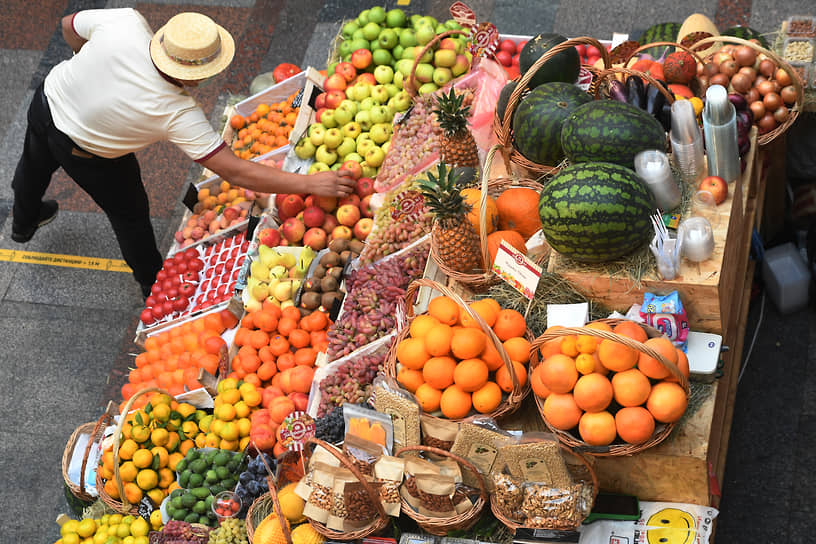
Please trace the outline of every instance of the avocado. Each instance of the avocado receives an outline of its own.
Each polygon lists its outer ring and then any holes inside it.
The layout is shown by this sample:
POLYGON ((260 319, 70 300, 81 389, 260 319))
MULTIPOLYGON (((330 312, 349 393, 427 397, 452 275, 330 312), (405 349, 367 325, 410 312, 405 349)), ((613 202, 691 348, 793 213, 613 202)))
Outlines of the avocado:
POLYGON ((183 488, 187 488, 190 480, 191 472, 187 471, 186 471, 179 473, 178 481, 179 485, 183 488))
POLYGON ((220 480, 220 479, 215 469, 211 469, 206 472, 205 477, 205 482, 208 484, 212 484, 220 480))
POLYGON ((204 486, 200 486, 192 489, 190 491, 193 497, 197 499, 203 499, 210 495, 210 489, 204 486))
POLYGON ((193 512, 191 512, 184 517, 183 521, 184 521, 188 523, 197 523, 199 519, 199 515, 193 512))
POLYGON ((215 470, 219 480, 224 480, 224 479, 229 477, 231 473, 230 472, 229 468, 226 466, 217 466, 215 470))
POLYGON ((189 464, 192 471, 198 474, 202 474, 205 473, 209 466, 209 463, 204 459, 198 459, 189 464))
POLYGON ((197 502, 197 498, 191 493, 187 493, 182 496, 180 500, 181 504, 179 508, 192 508, 195 504, 197 502))
POLYGON ((216 455, 214 456, 213 463, 214 466, 225 466, 230 461, 231 457, 230 453, 226 451, 221 451, 216 455))
POLYGON ((176 466, 176 472, 179 473, 183 472, 187 467, 188 463, 187 458, 182 458, 184 459, 179 460, 176 466))
POLYGON ((183 495, 180 494, 170 500, 169 506, 177 510, 183 508, 183 495))
POLYGON ((204 482, 204 475, 196 473, 191 473, 189 479, 187 487, 192 488, 201 486, 204 482))

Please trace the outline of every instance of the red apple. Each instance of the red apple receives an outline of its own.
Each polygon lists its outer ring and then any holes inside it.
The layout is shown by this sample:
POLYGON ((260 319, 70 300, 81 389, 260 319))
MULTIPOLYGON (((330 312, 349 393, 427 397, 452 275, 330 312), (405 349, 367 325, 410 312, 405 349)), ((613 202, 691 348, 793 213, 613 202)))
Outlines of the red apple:
POLYGON ((316 227, 320 227, 323 223, 326 214, 322 209, 316 206, 307 207, 302 213, 304 225, 309 228, 316 227))
POLYGON ((327 246, 327 234, 322 228, 314 227, 307 230, 303 236, 302 242, 304 246, 307 246, 311 248, 315 251, 319 251, 323 249, 327 246))
POLYGON ((374 184, 374 180, 370 178, 366 177, 360 177, 357 181, 355 192, 361 199, 375 192, 374 184))
POLYGON ((336 218, 333 214, 326 214, 323 225, 321 227, 324 231, 328 232, 332 232, 334 228, 340 225, 336 218))
POLYGON ((351 229, 347 226, 343 225, 339 225, 333 229, 330 236, 332 240, 340 238, 350 240, 353 238, 353 233, 351 229))
POLYGON ((317 196, 314 200, 314 204, 322 209, 325 213, 330 213, 335 211, 337 207, 337 197, 321 196, 317 196))
POLYGON ((196 288, 195 284, 188 282, 184 282, 179 288, 179 295, 184 297, 191 298, 195 292, 196 288))
POLYGON ((319 94, 318 94, 315 99, 315 110, 317 110, 325 107, 326 93, 324 92, 319 94))
POLYGON ((317 109, 315 113, 315 120, 317 123, 321 123, 321 120, 323 112, 324 112, 329 108, 324 107, 323 108, 317 109))
POLYGON ((353 81, 357 74, 355 67, 349 62, 341 62, 336 65, 335 70, 335 74, 341 74, 348 84, 353 81))
MULTIPOLYGON (((344 91, 346 88, 348 83, 344 76, 336 72, 325 79, 323 87, 327 92, 336 91, 344 91)), ((327 107, 331 108, 333 107, 328 105, 328 95, 327 97, 327 107)))
POLYGON ((508 52, 512 55, 516 53, 516 43, 509 39, 505 39, 500 42, 499 46, 499 50, 508 52))
POLYGON ((365 218, 374 218, 374 210, 372 209, 370 201, 371 201, 372 195, 369 194, 363 197, 359 206, 361 211, 361 215, 365 218))
POLYGON ((178 312, 182 312, 188 308, 189 302, 188 298, 183 296, 179 296, 179 297, 172 301, 172 306, 174 311, 178 312))
POLYGON ((340 168, 342 170, 348 171, 353 179, 358 180, 362 175, 362 167, 358 161, 348 160, 343 162, 340 168))
POLYGON ((360 220, 361 214, 358 206, 351 204, 343 204, 337 209, 336 216, 339 224, 349 227, 353 227, 356 222, 360 220))
POLYGON ((338 202, 338 208, 344 205, 350 204, 355 206, 359 206, 361 200, 359 196, 353 193, 349 195, 341 198, 338 202))
POLYGON ((362 218, 354 225, 353 232, 354 237, 361 241, 365 241, 365 240, 370 233, 373 227, 373 218, 362 218))
MULTIPOLYGON (((340 90, 333 90, 328 92, 326 100, 326 107, 330 109, 335 109, 347 98, 344 92, 340 90)), ((340 77, 342 80, 342 76, 337 76, 340 77)))
POLYGON ((260 244, 270 247, 275 247, 280 243, 281 236, 277 229, 273 228, 265 228, 259 232, 258 236, 258 240, 260 244))
POLYGON ((726 200, 728 193, 728 186, 726 181, 722 178, 718 176, 708 176, 701 181, 698 187, 698 190, 707 191, 711 193, 714 197, 715 203, 718 205, 726 200))
POLYGON ((290 194, 286 196, 278 209, 279 218, 283 220, 297 216, 305 207, 303 200, 299 195, 294 194, 290 194))
POLYGON ((358 70, 363 70, 367 68, 371 65, 372 61, 372 54, 370 50, 361 48, 353 52, 351 56, 351 65, 358 70))
POLYGON ((365 72, 358 75, 356 80, 357 84, 361 82, 369 84, 373 86, 377 85, 378 83, 375 78, 373 73, 369 72, 365 72))
POLYGON ((301 241, 305 232, 305 227, 302 222, 291 216, 290 218, 286 219, 280 229, 282 236, 290 243, 295 244, 301 241))
POLYGON ((501 64, 506 67, 512 66, 512 54, 504 50, 500 50, 495 53, 495 57, 497 61, 501 64))

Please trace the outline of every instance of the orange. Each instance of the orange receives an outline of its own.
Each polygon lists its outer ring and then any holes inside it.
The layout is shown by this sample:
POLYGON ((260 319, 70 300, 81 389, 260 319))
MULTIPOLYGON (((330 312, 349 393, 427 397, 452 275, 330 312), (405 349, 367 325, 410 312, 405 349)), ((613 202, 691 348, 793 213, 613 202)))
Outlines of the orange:
POLYGON ((687 406, 688 399, 684 390, 679 384, 671 382, 662 381, 654 385, 648 397, 646 407, 656 420, 665 423, 670 423, 678 421, 683 415, 687 406))
POLYGON ((441 323, 430 328, 423 337, 425 349, 430 356, 443 356, 449 354, 451 349, 451 343, 453 336, 453 329, 448 325, 441 323))
POLYGON ((574 357, 578 355, 579 351, 577 345, 578 336, 576 335, 563 336, 560 347, 561 353, 570 357, 574 357))
POLYGON ((409 327, 409 333, 412 338, 423 338, 430 328, 439 323, 439 320, 432 316, 424 314, 415 317, 412 321, 409 327))
POLYGON ((401 341, 397 347, 396 353, 397 359, 402 365, 410 369, 420 370, 423 366, 430 356, 425 346, 425 340, 417 338, 406 338, 401 341))
POLYGON ((581 375, 587 375, 593 373, 595 370, 595 359, 594 354, 586 353, 579 353, 575 360, 576 368, 581 375))
POLYGON ((543 414, 549 424, 554 428, 565 431, 574 428, 579 422, 582 412, 575 402, 572 393, 561 394, 552 393, 545 399, 542 410, 543 414))
POLYGON ((523 315, 514 309, 502 309, 497 316, 496 322, 492 328, 500 340, 504 341, 516 336, 524 336, 527 328, 523 315))
POLYGON ((541 379, 541 365, 538 365, 532 372, 530 375, 531 388, 532 388, 534 394, 543 399, 550 395, 551 391, 546 387, 541 379))
POLYGON ((460 309, 458 304, 452 299, 444 295, 442 295, 430 300, 428 307, 428 314, 436 319, 441 323, 448 325, 453 325, 458 323, 460 309))
POLYGON ((628 320, 624 320, 613 327, 612 332, 631 338, 640 342, 645 342, 648 338, 642 327, 636 322, 628 320))
POLYGON ((513 337, 503 342, 504 348, 510 359, 522 363, 526 363, 529 361, 531 344, 525 337, 513 337))
POLYGON ((611 402, 614 394, 612 385, 606 377, 596 373, 592 373, 579 378, 575 385, 573 392, 576 403, 582 410, 589 412, 598 412, 607 408, 611 402))
POLYGON ((542 369, 540 374, 542 383, 552 392, 562 394, 570 392, 574 386, 578 379, 578 372, 575 366, 575 361, 571 358, 562 354, 555 354, 544 360, 540 365, 542 369))
POLYGON ((120 496, 117 485, 113 479, 108 479, 104 484, 104 492, 113 499, 119 500, 120 496))
MULTIPOLYGON (((675 348, 677 353, 677 366, 681 373, 688 379, 690 374, 688 359, 685 353, 679 348, 675 348)), ((672 374, 664 381, 679 383, 679 380, 672 374)))
POLYGON ((423 371, 404 367, 399 370, 396 378, 399 383, 409 391, 413 393, 424 383, 423 371))
POLYGON ((585 412, 581 417, 579 421, 579 433, 582 439, 587 443, 594 446, 603 446, 611 444, 615 440, 617 433, 614 415, 606 411, 599 412, 585 412))
POLYGON ((649 398, 651 385, 647 377, 637 369, 632 369, 616 373, 611 380, 612 385, 616 402, 622 406, 637 406, 643 404, 649 398))
MULTIPOLYGON (((491 301, 496 302, 492 299, 481 299, 468 304, 469 308, 471 309, 483 319, 490 328, 494 326, 500 310, 500 305, 497 309, 498 302, 494 305, 491 301)), ((464 327, 479 328, 480 326, 476 320, 470 317, 464 308, 460 308, 460 322, 464 327)))
POLYGON ((230 126, 235 130, 240 130, 245 126, 246 122, 243 116, 239 114, 234 114, 230 119, 230 126))
POLYGON ((442 390, 454 383, 454 374, 457 364, 455 360, 446 356, 440 357, 433 357, 426 362, 422 370, 422 375, 426 383, 438 390, 442 390))
POLYGON ((488 380, 483 387, 477 390, 472 393, 472 400, 473 408, 480 413, 489 413, 495 410, 501 404, 502 398, 502 392, 498 385, 494 382, 488 380))
POLYGON ((280 334, 284 336, 288 337, 290 333, 296 329, 298 325, 297 321, 289 317, 283 316, 278 322, 277 329, 280 334))
MULTIPOLYGON (((542 344, 539 349, 541 354, 540 356, 541 360, 545 359, 551 355, 558 353, 561 353, 560 345, 563 337, 557 337, 542 344)), ((555 325, 547 328, 544 332, 549 333, 555 330, 563 328, 564 327, 555 325)))
POLYGON ((624 371, 632 368, 637 364, 640 352, 635 349, 618 342, 604 338, 599 345, 597 353, 603 366, 610 370, 618 372, 624 371))
POLYGON ((489 371, 494 371, 501 367, 504 364, 498 351, 492 341, 486 342, 484 351, 477 357, 481 359, 487 364, 489 371))
POLYGON ((271 312, 264 310, 255 312, 253 319, 255 326, 261 330, 267 332, 272 332, 276 330, 278 325, 278 318, 274 316, 271 312))
POLYGON ((442 391, 439 390, 432 387, 428 384, 424 383, 417 388, 415 395, 420 406, 424 412, 428 413, 433 412, 439 409, 442 395, 442 391))
POLYGON ((472 407, 471 395, 460 388, 456 385, 451 385, 443 391, 440 400, 440 409, 445 417, 451 419, 460 419, 466 417, 472 407))
POLYGON ((128 482, 123 485, 125 497, 129 503, 134 504, 138 504, 143 497, 143 491, 136 483, 132 482, 128 482))
MULTIPOLYGON (((502 366, 496 371, 495 380, 496 382, 502 390, 509 393, 513 390, 513 383, 509 372, 506 366, 502 366)), ((515 374, 520 386, 522 388, 526 385, 527 379, 527 371, 525 366, 516 361, 511 361, 515 374)))
POLYGON ((132 461, 136 468, 142 469, 147 467, 151 465, 153 461, 153 454, 150 450, 146 449, 139 449, 134 452, 132 457, 132 461))
POLYGON ((315 360, 316 362, 317 352, 314 348, 308 347, 303 347, 296 350, 294 354, 295 364, 299 366, 314 366, 315 360))
POLYGON ((641 406, 634 407, 625 407, 618 410, 615 415, 615 422, 618 435, 626 442, 636 444, 643 442, 649 439, 654 432, 655 426, 655 422, 653 417, 647 409, 641 406))
POLYGON ((264 346, 269 344, 269 337, 267 333, 261 330, 253 330, 248 336, 248 344, 255 349, 259 349, 264 346))
MULTIPOLYGON (((663 379, 671 376, 671 371, 667 368, 659 361, 643 352, 639 352, 638 369, 651 379, 663 379)), ((671 363, 676 365, 678 357, 676 348, 668 338, 664 337, 649 338, 643 343, 662 355, 671 363)))
POLYGON ((462 391, 469 392, 475 391, 483 387, 488 379, 489 371, 487 365, 480 359, 473 358, 460 361, 456 366, 453 374, 454 382, 462 391))
POLYGON ((450 350, 454 356, 460 359, 469 359, 477 357, 483 352, 487 343, 487 337, 482 330, 474 328, 459 328, 454 331, 450 343, 450 350))
POLYGON ((154 488, 158 485, 159 479, 157 472, 151 469, 146 469, 140 471, 137 476, 136 481, 137 484, 142 490, 147 491, 154 488))

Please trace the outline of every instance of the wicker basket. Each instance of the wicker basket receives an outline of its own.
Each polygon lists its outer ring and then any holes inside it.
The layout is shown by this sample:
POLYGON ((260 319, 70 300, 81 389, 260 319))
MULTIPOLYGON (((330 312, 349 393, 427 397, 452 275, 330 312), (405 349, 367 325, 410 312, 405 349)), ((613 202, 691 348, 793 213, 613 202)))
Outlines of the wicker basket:
MULTIPOLYGON (((271 469, 258 449, 258 453, 268 473, 267 479, 269 491, 256 498, 252 503, 248 509, 245 521, 248 541, 252 543, 253 539, 254 531, 267 516, 274 512, 278 520, 285 520, 278 498, 276 485, 277 485, 271 469)), ((287 544, 292 544, 291 530, 288 521, 280 524, 282 532, 287 544)))
POLYGON ((479 483, 479 497, 468 510, 451 517, 432 517, 421 514, 411 507, 401 494, 402 512, 415 521, 425 531, 436 536, 445 536, 451 531, 468 531, 480 518, 484 506, 489 502, 486 483, 482 475, 475 466, 465 459, 448 451, 434 447, 417 445, 403 447, 394 454, 398 457, 404 452, 427 452, 435 455, 452 459, 462 466, 476 475, 479 483))
POLYGON ((420 52, 415 55, 415 59, 410 72, 403 82, 403 89, 414 99, 418 93, 418 86, 415 80, 415 72, 420 62, 420 60, 427 52, 431 51, 433 47, 443 39, 451 36, 460 35, 467 35, 467 31, 459 30, 451 30, 438 34, 423 47, 420 52))
POLYGON ((595 46, 601 52, 604 68, 609 68, 611 64, 609 54, 605 47, 592 37, 577 37, 560 43, 553 47, 545 53, 518 79, 518 83, 508 100, 503 118, 499 117, 498 112, 494 115, 493 124, 494 131, 507 159, 511 162, 529 178, 536 179, 543 175, 555 174, 559 169, 559 165, 542 165, 529 160, 513 148, 512 119, 516 109, 527 89, 529 82, 541 66, 558 53, 571 47, 582 44, 595 46))
MULTIPOLYGON (((405 297, 409 324, 413 315, 413 305, 410 301, 414 300, 414 294, 421 286, 429 287, 453 299, 479 326, 496 348, 513 381, 513 388, 494 411, 486 414, 478 414, 452 421, 467 421, 477 416, 498 418, 516 411, 519 407, 530 388, 529 380, 522 386, 519 381, 512 364, 501 342, 490 327, 479 314, 472 310, 460 296, 447 287, 426 278, 422 278, 411 283, 406 290, 405 297)), ((398 344, 409 335, 409 328, 407 324, 397 335, 389 351, 384 364, 384 369, 386 376, 394 387, 400 387, 396 380, 398 370, 396 353, 398 344)), ((528 339, 532 338, 528 330, 528 339)))
MULTIPOLYGON (((531 347, 530 372, 540 364, 540 347, 547 342, 561 337, 573 335, 588 335, 603 339, 609 339, 623 344, 647 355, 659 361, 664 368, 670 371, 673 377, 678 380, 688 397, 689 393, 689 383, 684 374, 661 354, 645 344, 625 336, 602 330, 583 327, 551 329, 544 333, 533 341, 531 347)), ((656 428, 651 438, 639 444, 619 443, 614 443, 607 446, 594 446, 587 444, 570 432, 557 429, 551 426, 544 416, 543 407, 545 401, 535 394, 535 400, 542 418, 547 426, 558 438, 562 443, 571 448, 597 456, 616 456, 629 455, 642 451, 658 444, 668 437, 676 423, 664 424, 657 422, 656 428)), ((647 325, 639 324, 644 330, 649 338, 663 336, 659 331, 647 325)), ((600 321, 613 327, 625 319, 605 319, 600 321)))
MULTIPOLYGON (((567 462, 567 466, 575 480, 587 482, 591 482, 593 490, 593 502, 599 491, 599 483, 597 475, 590 464, 585 457, 562 444, 560 446, 562 454, 573 460, 578 462, 574 463, 567 462)), ((499 508, 495 493, 490 495, 490 502, 491 510, 495 517, 511 530, 527 527, 525 525, 511 519, 499 508)), ((580 524, 580 520, 578 524, 570 523, 562 523, 554 522, 552 526, 544 529, 559 530, 575 530, 580 524)), ((534 527, 537 529, 542 529, 542 527, 534 527)))
MULTIPOLYGON (((539 192, 542 188, 542 184, 529 179, 514 178, 501 178, 489 179, 490 172, 496 152, 502 148, 495 144, 487 154, 482 171, 480 191, 481 195, 480 201, 479 232, 481 256, 482 263, 490 263, 490 255, 488 249, 486 219, 487 196, 496 197, 506 190, 512 187, 525 187, 539 192)), ((483 292, 493 285, 501 281, 500 277, 494 274, 490 266, 485 266, 482 272, 464 273, 449 267, 441 260, 437 245, 432 232, 430 255, 439 268, 450 278, 464 285, 474 292, 483 292)), ((541 255, 539 259, 546 258, 547 253, 541 255)), ((434 222, 433 231, 437 228, 434 222)))
POLYGON ((78 500, 90 503, 96 500, 98 493, 94 496, 85 489, 85 474, 90 452, 94 444, 101 442, 105 430, 112 420, 112 409, 113 403, 109 403, 106 410, 96 422, 85 423, 76 428, 69 438, 63 453, 61 466, 63 478, 67 488, 78 500), (68 472, 70 464, 78 440, 81 435, 90 435, 84 451, 82 459, 79 484, 74 483, 69 477, 68 472))
POLYGON ((104 503, 117 512, 124 514, 129 514, 138 515, 138 504, 131 504, 127 499, 124 492, 124 485, 121 478, 119 470, 119 455, 120 439, 122 435, 122 430, 127 418, 128 413, 137 399, 146 394, 153 392, 163 394, 175 399, 175 397, 162 388, 156 387, 146 387, 136 393, 130 398, 122 409, 117 427, 113 435, 114 480, 116 484, 119 495, 121 499, 115 499, 108 494, 104 489, 104 482, 98 471, 96 479, 97 489, 100 498, 104 503))
POLYGON ((344 467, 352 472, 368 494, 377 511, 377 516, 370 525, 354 531, 340 531, 329 529, 323 524, 307 518, 309 523, 316 531, 329 539, 346 541, 361 539, 383 530, 389 523, 389 517, 383 507, 377 490, 373 488, 357 467, 339 450, 335 446, 316 438, 310 438, 308 442, 321 446, 337 458, 344 467))

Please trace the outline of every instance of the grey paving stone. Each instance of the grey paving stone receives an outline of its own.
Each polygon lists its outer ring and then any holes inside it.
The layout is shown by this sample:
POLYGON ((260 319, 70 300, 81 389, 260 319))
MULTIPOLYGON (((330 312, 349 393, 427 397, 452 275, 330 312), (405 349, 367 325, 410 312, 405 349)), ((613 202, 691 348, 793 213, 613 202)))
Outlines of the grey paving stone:
POLYGON ((13 193, 10 185, 23 147, 23 138, 27 125, 27 110, 34 92, 28 89, 17 103, 9 103, 5 108, 10 115, 5 133, 0 140, 0 199, 13 200, 13 193))
MULTIPOLYGON (((754 0, 751 5, 751 14, 749 26, 763 33, 769 33, 779 31, 782 21, 793 15, 815 15, 814 4, 812 0, 787 0, 784 2, 779 2, 772 0, 754 0)), ((773 35, 768 40, 773 42, 773 35)))
MULTIPOLYGON (((0 54, 0 72, 3 76, 0 80, 0 104, 5 105, 0 111, 0 140, 6 135, 11 127, 11 123, 17 110, 17 106, 25 99, 32 73, 36 68, 42 55, 41 51, 19 50, 2 50, 0 54)), ((13 133, 17 138, 21 138, 21 132, 13 133)))
POLYGON ((493 13, 489 20, 497 24, 500 34, 527 35, 533 36, 540 33, 553 31, 559 3, 553 2, 540 2, 533 0, 522 2, 514 2, 510 0, 497 0, 493 8, 493 13))
POLYGON ((299 65, 303 67, 311 66, 319 70, 325 69, 328 56, 328 49, 326 44, 332 43, 340 30, 342 22, 321 22, 316 24, 308 46, 299 65))

